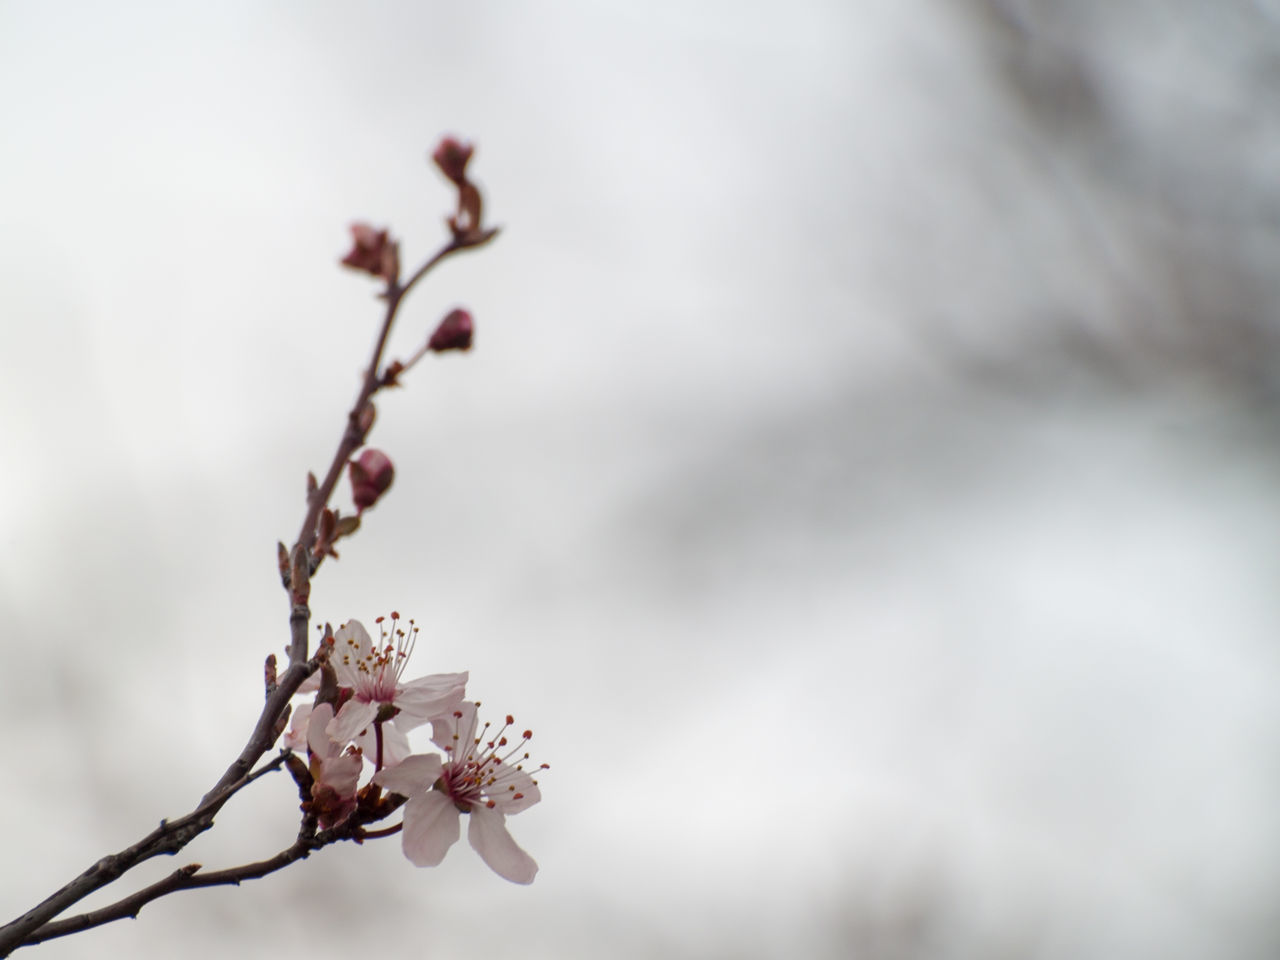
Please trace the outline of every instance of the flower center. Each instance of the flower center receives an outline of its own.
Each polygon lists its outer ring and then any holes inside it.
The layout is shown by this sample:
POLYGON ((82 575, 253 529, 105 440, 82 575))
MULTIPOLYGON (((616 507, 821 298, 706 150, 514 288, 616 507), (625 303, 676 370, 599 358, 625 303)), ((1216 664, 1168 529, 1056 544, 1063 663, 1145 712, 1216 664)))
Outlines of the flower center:
POLYGON ((380 633, 379 642, 370 650, 360 657, 358 645, 352 638, 348 640, 349 650, 343 652, 343 662, 356 673, 357 685, 355 691, 357 697, 366 701, 389 702, 394 699, 399 679, 414 649, 419 631, 414 620, 409 619, 407 631, 400 624, 400 615, 392 611, 389 622, 385 616, 376 618, 380 633))
MULTIPOLYGON (((524 768, 531 755, 524 749, 533 736, 532 730, 524 730, 514 746, 508 733, 515 723, 513 715, 506 715, 504 725, 492 734, 489 721, 477 730, 474 720, 469 731, 460 728, 453 733, 452 743, 443 747, 448 758, 436 787, 447 793, 461 812, 468 812, 479 803, 491 808, 525 798, 522 790, 529 784, 538 784, 524 768)), ((460 723, 464 715, 462 711, 454 711, 453 716, 460 723)), ((544 763, 533 767, 534 771, 549 769, 549 765, 544 763)))

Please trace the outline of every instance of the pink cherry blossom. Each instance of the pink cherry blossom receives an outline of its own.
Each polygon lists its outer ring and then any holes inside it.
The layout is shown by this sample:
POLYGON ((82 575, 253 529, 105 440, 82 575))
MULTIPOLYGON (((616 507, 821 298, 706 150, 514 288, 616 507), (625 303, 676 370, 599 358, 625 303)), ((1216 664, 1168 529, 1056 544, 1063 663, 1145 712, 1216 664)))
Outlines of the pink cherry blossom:
POLYGON ((433 741, 445 751, 445 761, 434 755, 415 755, 375 775, 374 783, 408 798, 404 810, 402 847, 408 859, 418 866, 437 866, 460 835, 460 814, 469 813, 468 840, 487 865, 504 878, 523 885, 532 882, 538 870, 536 862, 512 839, 505 825, 506 816, 520 812, 541 800, 537 783, 522 767, 529 754, 520 752, 533 734, 525 730, 521 740, 510 748, 506 732, 515 720, 509 715, 504 726, 490 738, 489 723, 478 729, 477 704, 463 701, 453 713, 432 719, 433 741), (518 763, 510 763, 519 754, 518 763))
POLYGON ((333 719, 333 706, 324 702, 312 709, 307 728, 307 743, 310 756, 309 768, 313 779, 311 790, 311 811, 317 815, 322 829, 326 829, 344 822, 357 808, 356 790, 364 759, 358 747, 347 747, 345 741, 335 741, 324 732, 333 719))
POLYGON ((340 687, 349 688, 352 694, 326 728, 327 735, 337 742, 354 740, 376 757, 373 723, 378 720, 383 727, 382 763, 397 763, 409 754, 409 745, 405 733, 441 714, 454 710, 464 695, 468 672, 432 675, 405 682, 401 682, 401 675, 413 650, 418 632, 411 619, 407 629, 401 628, 398 614, 393 612, 389 624, 379 617, 380 641, 376 648, 362 624, 352 619, 334 635, 335 648, 330 658, 340 687))

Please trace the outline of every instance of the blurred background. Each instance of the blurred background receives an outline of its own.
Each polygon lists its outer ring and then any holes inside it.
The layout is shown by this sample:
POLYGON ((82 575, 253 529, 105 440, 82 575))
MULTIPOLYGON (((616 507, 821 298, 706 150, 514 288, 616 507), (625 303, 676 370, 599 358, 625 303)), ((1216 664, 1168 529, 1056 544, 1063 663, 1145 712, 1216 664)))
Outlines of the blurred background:
MULTIPOLYGON (((471 695, 533 729, 545 801, 509 823, 542 871, 529 889, 500 880, 461 842, 438 869, 415 870, 392 841, 340 845, 263 881, 163 898, 132 920, 31 949, 41 958, 345 955, 696 958, 1270 958, 1280 955, 1280 455, 1280 187, 1280 2, 989 0, 659 4, 230 3, 0 4, 0 575, 4 792, 0 915, 13 918, 95 861, 190 808, 240 749, 260 706, 262 659, 286 646, 288 606, 275 572, 275 541, 297 535, 306 473, 328 465, 381 314, 373 280, 338 268, 353 219, 392 227, 410 268, 438 246, 453 196, 425 158, 443 132, 476 141, 472 170, 503 233, 491 247, 448 262, 407 304, 390 355, 408 356, 451 306, 466 305, 478 320, 475 351, 427 358, 380 407, 372 441, 396 461, 396 484, 314 585, 317 622, 400 612, 422 625, 417 673, 471 669, 471 695)), ((241 794, 180 860, 149 863, 117 896, 192 860, 214 869, 267 857, 293 842, 297 796, 284 775, 241 794)))

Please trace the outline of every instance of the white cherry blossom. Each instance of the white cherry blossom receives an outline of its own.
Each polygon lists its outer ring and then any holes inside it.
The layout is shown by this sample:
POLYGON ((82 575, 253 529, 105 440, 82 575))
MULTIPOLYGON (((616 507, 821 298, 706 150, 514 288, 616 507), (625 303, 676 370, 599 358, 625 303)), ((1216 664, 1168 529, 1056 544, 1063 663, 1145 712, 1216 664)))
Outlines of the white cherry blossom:
POLYGON ((432 675, 402 682, 401 677, 415 644, 418 631, 412 620, 403 629, 398 614, 392 613, 389 624, 379 617, 380 639, 376 647, 360 621, 351 620, 337 631, 333 638, 334 649, 330 658, 340 687, 351 689, 350 699, 343 704, 327 729, 328 735, 336 741, 356 740, 372 758, 376 756, 372 727, 375 719, 391 720, 394 726, 383 723, 383 762, 388 765, 397 763, 409 754, 409 746, 405 733, 439 715, 455 709, 464 695, 468 672, 432 675))
POLYGON ((437 755, 414 755, 376 774, 373 781, 388 790, 408 798, 404 808, 402 847, 408 859, 418 866, 437 866, 460 835, 460 815, 469 814, 468 841, 494 872, 511 881, 524 884, 532 882, 538 870, 536 862, 514 842, 505 825, 506 816, 520 812, 541 800, 537 782, 522 768, 529 755, 522 752, 532 734, 527 730, 513 747, 506 733, 515 720, 509 715, 503 728, 490 736, 490 724, 479 727, 476 703, 462 702, 454 712, 432 719, 433 741, 446 752, 443 762, 437 755))

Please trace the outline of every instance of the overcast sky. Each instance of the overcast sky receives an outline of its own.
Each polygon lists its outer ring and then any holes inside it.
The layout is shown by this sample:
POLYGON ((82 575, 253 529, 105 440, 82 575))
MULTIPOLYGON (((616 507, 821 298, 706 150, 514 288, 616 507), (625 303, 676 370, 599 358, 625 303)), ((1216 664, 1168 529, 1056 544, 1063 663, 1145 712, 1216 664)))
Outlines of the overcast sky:
MULTIPOLYGON (((437 869, 412 868, 394 840, 337 847, 244 888, 180 893, 112 926, 33 949, 39 957, 309 957, 375 948, 388 956, 1034 958, 1255 958, 1280 950, 1280 717, 1275 354, 1279 23, 1273 3, 1088 4, 944 2, 622 4, 556 3, 0 4, 0 439, 1 716, 8 724, 0 912, 14 917, 92 863, 191 807, 241 747, 259 708, 262 658, 286 645, 288 606, 275 574, 274 543, 297 535, 306 473, 328 465, 381 314, 372 281, 338 267, 353 219, 392 227, 411 266, 440 244, 451 194, 426 157, 443 132, 471 139, 496 243, 446 264, 410 299, 390 351, 405 357, 453 305, 475 313, 476 350, 426 359, 380 407, 372 442, 396 461, 396 484, 314 585, 317 623, 400 612, 420 623, 419 672, 471 670, 470 695, 534 730, 544 801, 509 823, 542 870, 528 889, 500 880, 462 842, 437 869)), ((293 842, 297 794, 282 775, 246 790, 181 858, 214 869, 267 857, 293 842)), ((149 863, 131 889, 180 865, 149 863)))

